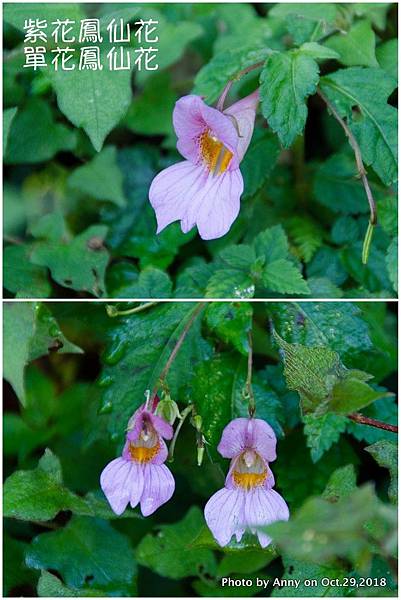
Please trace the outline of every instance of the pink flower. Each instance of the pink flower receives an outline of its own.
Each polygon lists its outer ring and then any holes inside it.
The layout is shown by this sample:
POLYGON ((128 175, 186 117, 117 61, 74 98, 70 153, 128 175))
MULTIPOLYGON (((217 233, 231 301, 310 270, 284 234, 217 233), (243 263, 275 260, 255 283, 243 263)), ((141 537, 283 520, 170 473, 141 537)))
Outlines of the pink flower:
POLYGON ((178 138, 177 149, 186 160, 171 166, 159 173, 152 182, 149 193, 150 202, 156 213, 158 227, 157 233, 176 220, 180 220, 182 230, 185 234, 196 225, 203 240, 209 240, 218 238, 226 234, 239 213, 240 205, 240 197, 243 191, 243 180, 239 167, 251 140, 259 96, 258 90, 234 104, 223 112, 204 103, 200 96, 193 95, 183 96, 175 105, 173 116, 173 123, 178 138))
POLYGON ((103 470, 100 479, 102 489, 113 511, 120 516, 129 502, 134 509, 139 502, 143 516, 148 516, 154 512, 163 504, 169 500, 173 494, 175 487, 174 479, 169 469, 163 464, 167 458, 168 452, 163 438, 172 439, 173 431, 171 425, 149 411, 142 405, 134 414, 129 422, 125 445, 121 457, 110 462, 103 470))
POLYGON ((273 522, 289 519, 289 510, 284 500, 273 488, 275 481, 268 464, 276 459, 276 437, 272 428, 264 420, 239 418, 229 423, 224 430, 218 448, 221 455, 232 459, 224 488, 215 493, 206 504, 204 513, 207 524, 217 542, 222 546, 226 546, 234 534, 238 543, 246 531, 256 534, 262 547, 267 547, 271 541, 268 535, 259 529, 273 522))

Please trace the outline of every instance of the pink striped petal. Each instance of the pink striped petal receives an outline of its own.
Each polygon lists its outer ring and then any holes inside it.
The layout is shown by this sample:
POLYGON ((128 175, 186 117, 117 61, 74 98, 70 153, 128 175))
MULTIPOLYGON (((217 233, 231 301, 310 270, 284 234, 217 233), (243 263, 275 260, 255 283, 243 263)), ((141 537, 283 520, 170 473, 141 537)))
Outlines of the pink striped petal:
POLYGON ((258 528, 266 526, 277 521, 287 521, 289 518, 289 509, 283 498, 273 489, 267 490, 262 487, 258 487, 246 494, 244 509, 244 516, 246 525, 252 532, 257 534, 260 543, 262 547, 266 547, 271 541, 268 535, 258 528))
POLYGON ((155 512, 158 508, 169 500, 174 493, 175 483, 173 476, 169 469, 164 465, 159 465, 150 463, 144 466, 144 485, 141 500, 141 512, 145 517, 150 515, 155 512))
POLYGON ((214 494, 207 503, 204 510, 205 519, 208 526, 217 542, 222 546, 226 546, 230 541, 234 534, 238 542, 240 541, 245 530, 244 523, 244 514, 243 510, 244 504, 244 493, 240 490, 223 488, 214 494))
POLYGON ((109 463, 103 470, 101 474, 100 481, 101 487, 112 509, 117 515, 121 515, 124 511, 130 499, 131 493, 131 480, 132 464, 122 458, 117 458, 109 463))
POLYGON ((227 108, 223 113, 234 118, 234 123, 236 127, 238 136, 238 141, 236 151, 238 161, 241 162, 250 143, 254 128, 256 110, 259 99, 259 90, 256 91, 227 108))
POLYGON ((238 418, 230 422, 223 431, 221 440, 217 448, 220 454, 226 458, 233 458, 242 452, 246 449, 253 449, 263 458, 268 462, 273 462, 276 458, 276 437, 274 432, 270 425, 265 421, 260 419, 254 419, 238 418))

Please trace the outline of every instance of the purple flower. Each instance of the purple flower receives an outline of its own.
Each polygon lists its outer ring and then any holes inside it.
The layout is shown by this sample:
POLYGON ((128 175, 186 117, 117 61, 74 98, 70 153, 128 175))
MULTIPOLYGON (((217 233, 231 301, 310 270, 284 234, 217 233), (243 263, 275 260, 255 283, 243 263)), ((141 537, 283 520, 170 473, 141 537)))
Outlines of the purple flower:
POLYGON ((182 230, 185 234, 196 225, 203 240, 209 240, 218 238, 226 234, 239 213, 240 205, 240 197, 243 191, 243 180, 239 166, 249 145, 253 131, 256 111, 259 95, 258 90, 237 102, 223 112, 205 104, 201 97, 194 95, 183 96, 175 105, 173 116, 173 123, 178 138, 177 149, 186 160, 171 166, 159 173, 152 182, 149 193, 150 202, 156 213, 158 227, 157 233, 176 220, 180 220, 182 230))
POLYGON ((275 481, 268 463, 276 459, 276 437, 272 428, 264 420, 239 418, 232 421, 224 429, 218 450, 222 456, 232 459, 224 488, 215 493, 205 505, 205 519, 217 542, 222 546, 227 545, 234 534, 238 543, 246 531, 256 534, 262 547, 268 546, 271 541, 268 535, 258 529, 278 520, 289 520, 289 510, 284 500, 273 488, 275 481))
POLYGON ((143 516, 148 516, 154 512, 163 504, 169 500, 173 494, 175 487, 174 479, 170 471, 164 464, 168 454, 167 447, 163 438, 171 439, 173 435, 172 427, 161 418, 146 409, 144 404, 135 412, 128 425, 128 431, 122 456, 110 462, 103 470, 100 479, 101 486, 113 511, 120 516, 129 502, 133 509, 139 502, 143 516))

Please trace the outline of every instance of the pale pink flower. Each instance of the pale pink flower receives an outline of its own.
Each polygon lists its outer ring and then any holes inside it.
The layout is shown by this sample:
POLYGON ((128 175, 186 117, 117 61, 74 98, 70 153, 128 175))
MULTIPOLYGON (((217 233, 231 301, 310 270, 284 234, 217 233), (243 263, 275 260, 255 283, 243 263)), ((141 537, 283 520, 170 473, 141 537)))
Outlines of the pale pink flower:
POLYGON ((276 459, 276 437, 272 428, 264 420, 239 418, 228 424, 224 430, 218 448, 221 455, 232 460, 225 483, 225 487, 217 492, 210 498, 205 507, 205 519, 216 541, 222 546, 226 546, 234 535, 239 543, 246 531, 256 534, 262 547, 268 546, 272 540, 260 528, 278 520, 289 520, 289 510, 284 500, 273 488, 275 481, 268 463, 276 459))
POLYGON ((239 167, 251 140, 259 95, 258 90, 223 111, 205 104, 201 97, 194 95, 183 96, 175 105, 173 116, 173 124, 178 138, 177 149, 186 160, 171 166, 159 173, 152 182, 149 193, 149 199, 156 213, 158 227, 157 233, 176 220, 180 220, 182 232, 186 233, 196 225, 202 239, 207 240, 218 238, 226 234, 239 213, 241 195, 243 191, 243 180, 239 167))
POLYGON ((173 494, 175 487, 174 479, 169 469, 163 464, 167 458, 168 452, 163 438, 172 439, 173 431, 171 425, 143 406, 138 409, 130 420, 122 456, 110 462, 103 471, 100 479, 101 487, 113 511, 119 516, 123 513, 128 503, 134 508, 140 503, 142 515, 148 516, 154 512, 163 504, 169 500, 173 494))

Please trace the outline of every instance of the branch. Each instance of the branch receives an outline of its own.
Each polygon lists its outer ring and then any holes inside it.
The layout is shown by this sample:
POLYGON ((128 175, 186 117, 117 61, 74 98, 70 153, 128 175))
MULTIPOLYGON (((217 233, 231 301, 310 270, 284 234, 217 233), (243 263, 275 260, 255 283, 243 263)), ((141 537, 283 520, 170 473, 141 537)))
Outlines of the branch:
POLYGON ((217 110, 223 111, 224 103, 227 96, 234 82, 237 81, 250 72, 261 67, 265 64, 265 59, 264 61, 260 61, 243 69, 238 72, 229 80, 225 86, 219 99, 216 105, 217 110))
POLYGON ((252 385, 252 379, 253 357, 253 344, 252 333, 250 330, 248 333, 248 339, 249 347, 248 354, 247 373, 247 377, 245 385, 247 395, 248 399, 248 409, 249 417, 252 418, 256 411, 256 405, 252 385))
POLYGON ((171 366, 189 331, 195 320, 202 310, 205 308, 206 304, 205 302, 200 302, 194 310, 184 329, 178 339, 163 369, 152 391, 150 399, 150 405, 153 401, 161 384, 165 379, 171 366))
POLYGON ((377 215, 376 204, 372 194, 366 174, 359 145, 356 139, 348 125, 342 118, 334 106, 320 89, 321 88, 317 88, 317 93, 325 103, 332 114, 344 131, 354 152, 358 173, 362 181, 369 205, 370 213, 370 218, 363 246, 362 259, 363 264, 367 263, 372 236, 374 227, 377 223, 377 215))
POLYGON ((144 303, 134 308, 120 311, 113 305, 106 305, 106 311, 108 316, 112 318, 119 316, 127 316, 133 314, 138 313, 151 307, 158 304, 160 301, 153 301, 144 303))
POLYGON ((398 426, 385 423, 386 422, 379 421, 375 419, 367 417, 360 413, 353 413, 348 415, 348 418, 360 424, 368 425, 374 427, 388 431, 398 434, 398 426))

